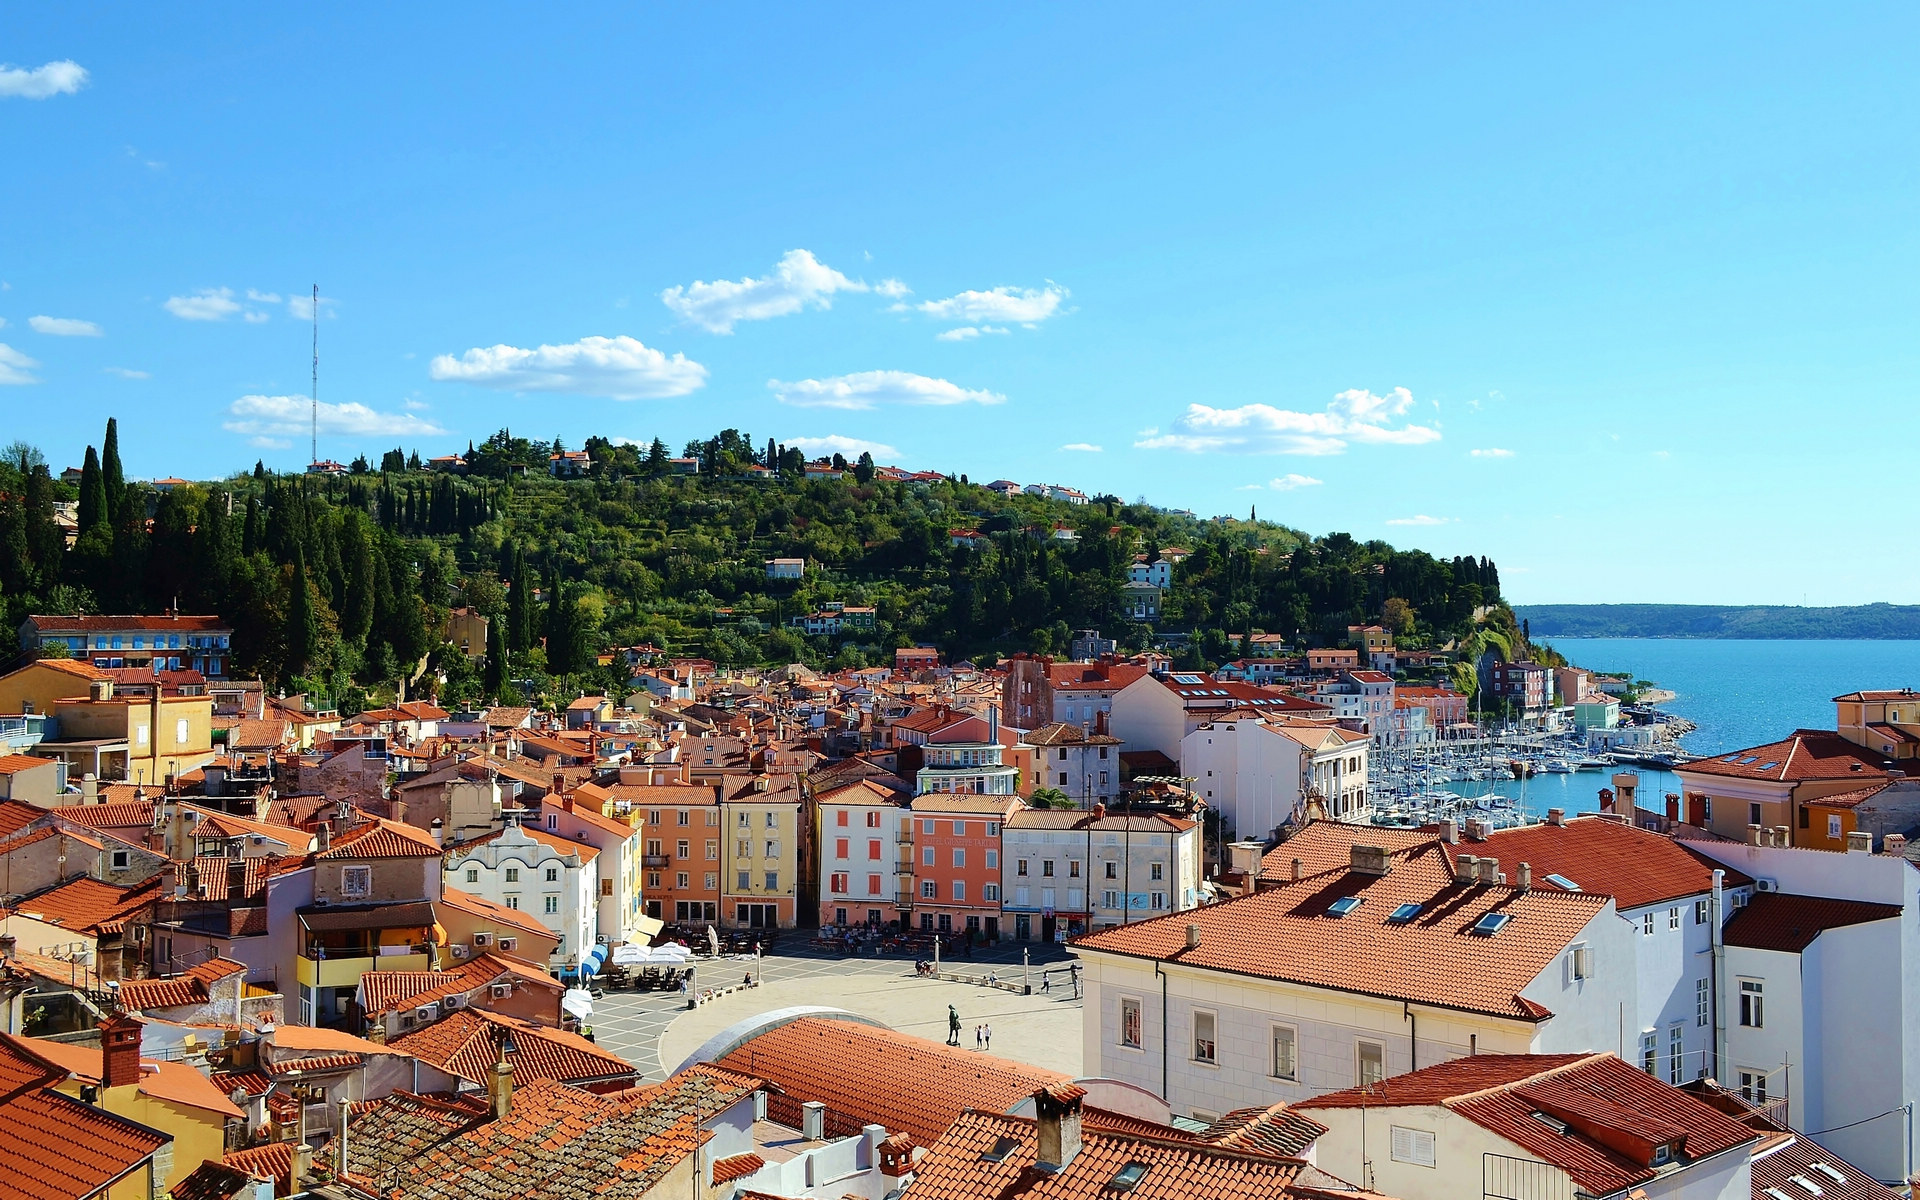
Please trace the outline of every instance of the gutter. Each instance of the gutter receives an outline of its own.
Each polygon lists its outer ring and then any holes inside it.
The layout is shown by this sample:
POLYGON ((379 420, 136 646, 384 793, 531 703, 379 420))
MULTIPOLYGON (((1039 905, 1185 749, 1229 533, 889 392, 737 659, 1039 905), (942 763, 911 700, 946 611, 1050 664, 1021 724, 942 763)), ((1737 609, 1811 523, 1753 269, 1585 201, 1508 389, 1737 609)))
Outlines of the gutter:
POLYGON ((1726 1024, 1723 1018, 1725 967, 1724 918, 1724 869, 1713 869, 1709 901, 1709 916, 1712 957, 1710 990, 1713 1046, 1713 1077, 1722 1079, 1726 1058, 1726 1024))

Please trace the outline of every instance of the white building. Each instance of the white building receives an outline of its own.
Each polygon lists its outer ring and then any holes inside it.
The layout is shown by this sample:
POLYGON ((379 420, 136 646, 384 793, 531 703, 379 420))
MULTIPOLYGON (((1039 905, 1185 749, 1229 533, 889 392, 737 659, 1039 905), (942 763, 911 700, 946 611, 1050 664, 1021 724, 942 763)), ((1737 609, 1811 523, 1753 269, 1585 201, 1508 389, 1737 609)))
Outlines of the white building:
POLYGON ((551 794, 543 798, 541 820, 543 831, 568 841, 592 847, 595 851, 595 926, 598 936, 611 944, 647 939, 658 927, 645 916, 643 886, 644 813, 627 801, 602 801, 608 812, 598 811, 588 803, 577 802, 575 796, 557 797, 551 794), (641 936, 646 922, 647 937, 641 936))
POLYGON ((1056 722, 1022 735, 1016 749, 1030 753, 1034 788, 1054 788, 1066 794, 1080 809, 1091 808, 1096 804, 1110 803, 1119 795, 1120 777, 1119 751, 1123 742, 1097 728, 1092 733, 1078 725, 1056 722))
POLYGON ((560 936, 549 967, 559 970, 577 965, 581 954, 595 944, 598 914, 596 848, 513 822, 495 834, 451 848, 446 855, 445 884, 514 910, 524 911, 560 936))
POLYGON ((1175 1113, 1205 1120, 1242 1107, 1287 1102, 1376 1082, 1415 1068, 1477 1053, 1545 1053, 1617 1048, 1625 1036, 1622 1014, 1633 1010, 1634 937, 1609 898, 1486 878, 1474 858, 1420 833, 1369 828, 1362 846, 1352 830, 1316 822, 1281 848, 1302 865, 1247 897, 1096 932, 1072 944, 1085 969, 1084 1074, 1130 1083, 1164 1097, 1175 1113))
POLYGON ((941 793, 965 793, 1012 796, 1016 794, 1019 772, 1017 767, 1001 763, 1003 748, 998 742, 930 741, 921 746, 922 765, 916 776, 916 794, 941 793))
MULTIPOLYGON (((1898 1180, 1908 1168, 1905 1106, 1920 1104, 1920 923, 1920 872, 1905 856, 1904 840, 1895 836, 1886 855, 1859 848, 1845 853, 1729 842, 1691 842, 1700 853, 1754 880, 1757 895, 1726 924, 1719 1016, 1724 1042, 1719 1082, 1777 1111, 1784 1095, 1786 1123, 1881 1180, 1898 1180)), ((1870 846, 1870 835, 1859 834, 1852 841, 1870 846)))
POLYGON ((1141 557, 1135 560, 1129 567, 1129 581, 1150 584, 1165 591, 1171 588, 1172 563, 1160 558, 1150 562, 1141 557))
POLYGON ((1329 706, 1273 689, 1240 682, 1217 679, 1202 672, 1178 672, 1139 676, 1112 697, 1110 732, 1123 741, 1128 751, 1154 750, 1178 762, 1183 738, 1203 724, 1243 709, 1262 715, 1327 718, 1331 713, 1329 706))
MULTIPOLYGON (((1489 1056, 1451 1061, 1388 1080, 1370 1089, 1351 1089, 1303 1101, 1297 1110, 1327 1128, 1315 1144, 1315 1165, 1342 1179, 1362 1179, 1374 1191, 1406 1200, 1457 1200, 1461 1197, 1634 1197, 1646 1200, 1748 1200, 1763 1193, 1754 1190, 1752 1155, 1762 1133, 1695 1097, 1643 1075, 1614 1055, 1596 1054, 1489 1056)), ((1827 1193, 1795 1188, 1805 1200, 1827 1193)))
POLYGON ((1322 684, 1316 690, 1314 699, 1331 707, 1336 718, 1373 739, 1375 745, 1382 745, 1394 711, 1394 679, 1390 674, 1372 670, 1342 671, 1338 680, 1322 684))
POLYGON ((806 561, 804 558, 777 558, 764 561, 766 578, 773 580, 798 580, 804 577, 806 561))
POLYGON ((883 925, 898 918, 903 897, 910 901, 913 887, 912 813, 894 792, 872 780, 864 779, 819 793, 815 798, 820 826, 818 840, 820 859, 818 906, 820 925, 883 925))
POLYGON ((1087 901, 1095 815, 1089 812, 1033 809, 1015 811, 1002 826, 1001 870, 1002 878, 1001 898, 1003 930, 1010 924, 1012 937, 1017 940, 1054 941, 1086 932, 1089 913, 1087 901))
POLYGON ((1201 833, 1199 822, 1162 813, 1103 813, 1097 808, 1089 825, 1092 882, 1089 888, 1090 923, 1096 928, 1146 919, 1165 913, 1188 911, 1199 903, 1201 833))
POLYGON ((1180 742, 1179 762, 1194 791, 1221 815, 1234 837, 1265 839, 1280 825, 1301 818, 1310 795, 1320 797, 1327 815, 1342 819, 1363 819, 1368 813, 1368 742, 1365 735, 1327 724, 1237 714, 1199 726, 1180 742))

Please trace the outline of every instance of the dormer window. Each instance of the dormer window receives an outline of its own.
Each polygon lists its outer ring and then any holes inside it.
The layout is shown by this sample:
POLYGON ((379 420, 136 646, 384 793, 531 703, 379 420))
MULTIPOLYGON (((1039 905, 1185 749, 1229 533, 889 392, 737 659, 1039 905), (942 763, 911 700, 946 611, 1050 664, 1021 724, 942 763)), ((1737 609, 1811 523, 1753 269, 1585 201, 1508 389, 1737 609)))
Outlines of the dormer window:
POLYGON ((1654 1167, 1664 1166, 1674 1161, 1674 1149, 1671 1143, 1667 1143, 1655 1147, 1652 1154, 1650 1165, 1654 1167))

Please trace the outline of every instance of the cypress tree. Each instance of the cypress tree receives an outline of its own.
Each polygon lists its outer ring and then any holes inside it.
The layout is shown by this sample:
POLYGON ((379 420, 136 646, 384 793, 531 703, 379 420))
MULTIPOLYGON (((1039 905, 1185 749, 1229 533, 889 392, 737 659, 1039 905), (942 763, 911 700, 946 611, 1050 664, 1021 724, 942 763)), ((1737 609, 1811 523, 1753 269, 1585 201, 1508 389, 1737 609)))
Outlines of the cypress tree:
POLYGON ((126 496, 126 485, 118 446, 117 419, 110 417, 107 422, 101 457, 101 467, 104 479, 106 510, 109 519, 118 521, 126 496))
POLYGON ((89 444, 84 458, 80 491, 78 519, 78 533, 82 536, 109 519, 108 502, 100 463, 95 448, 89 444))
POLYGON ((545 627, 545 638, 549 672, 558 675, 568 674, 573 667, 566 660, 571 638, 563 588, 556 564, 549 563, 547 579, 547 607, 545 627))
POLYGON ((506 643, 505 623, 496 617, 489 624, 487 655, 483 675, 483 688, 488 699, 498 701, 506 678, 509 652, 506 643))
POLYGON ((375 593, 375 570, 373 552, 364 520, 358 512, 348 511, 341 531, 340 554, 344 576, 344 593, 340 610, 341 635, 350 643, 363 645, 373 625, 375 593))
POLYGON ((313 604, 304 551, 296 551, 293 574, 291 582, 285 643, 286 654, 282 682, 307 673, 317 653, 319 637, 318 617, 313 604))
POLYGON ((32 467, 27 479, 24 521, 28 551, 34 566, 37 586, 43 589, 49 587, 60 577, 65 546, 64 535, 55 521, 54 487, 49 468, 44 463, 32 467))

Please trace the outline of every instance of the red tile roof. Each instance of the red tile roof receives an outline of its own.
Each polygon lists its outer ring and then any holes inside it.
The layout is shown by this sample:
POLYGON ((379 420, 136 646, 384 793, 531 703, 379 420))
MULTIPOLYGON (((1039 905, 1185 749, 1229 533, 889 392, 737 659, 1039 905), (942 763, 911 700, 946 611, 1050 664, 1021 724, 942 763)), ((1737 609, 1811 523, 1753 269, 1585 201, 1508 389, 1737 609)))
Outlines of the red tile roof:
POLYGON ((1328 1131, 1327 1127, 1295 1111, 1283 1102, 1269 1106, 1238 1109, 1227 1113, 1212 1123, 1199 1136, 1201 1140, 1220 1147, 1290 1157, 1301 1155, 1322 1135, 1328 1131))
POLYGON ((1726 925, 1724 938, 1726 945, 1794 953, 1801 952, 1826 930, 1899 917, 1903 910, 1898 906, 1780 893, 1758 893, 1726 925))
POLYGON ((1147 1138, 1083 1129, 1081 1148, 1061 1171, 1037 1171, 1036 1123, 1029 1119, 975 1111, 962 1115, 916 1164, 911 1194, 919 1200, 1108 1200, 1119 1193, 1112 1182, 1124 1167, 1142 1165, 1147 1170, 1125 1195, 1136 1200, 1278 1200, 1317 1193, 1290 1186, 1313 1169, 1299 1159, 1247 1154, 1177 1138, 1147 1138))
POLYGON ((462 911, 483 921, 518 929, 525 933, 557 941, 557 935, 530 914, 452 887, 443 887, 441 903, 462 911))
POLYGON ((72 631, 79 632, 108 632, 138 630, 162 630, 170 632, 231 632, 231 626, 216 615, 32 615, 27 618, 41 634, 72 631))
POLYGON ((390 1045, 472 1083, 487 1084, 501 1047, 510 1036, 515 1049, 508 1054, 516 1087, 541 1079, 580 1084, 634 1079, 634 1067, 576 1034, 476 1009, 461 1007, 431 1026, 393 1040, 390 1045))
POLYGON ((871 1122, 907 1134, 923 1145, 933 1142, 968 1108, 1006 1113, 1041 1088, 1068 1081, 1065 1075, 1011 1060, 959 1049, 908 1034, 852 1022, 806 1016, 753 1037, 720 1060, 720 1066, 761 1076, 783 1089, 769 1098, 769 1115, 797 1128, 801 1102, 820 1101, 828 1106, 828 1135, 837 1137, 871 1122), (875 1088, 869 1078, 846 1069, 848 1063, 885 1063, 889 1085, 875 1088))
MULTIPOLYGON (((1552 1014, 1519 995, 1611 901, 1603 896, 1456 882, 1449 847, 1431 842, 1394 851, 1389 836, 1373 841, 1390 849, 1390 872, 1376 876, 1350 871, 1344 863, 1290 882, 1228 902, 1096 932, 1074 941, 1077 951, 1177 962, 1182 965, 1396 1000, 1404 1000, 1532 1022, 1552 1014), (1480 918, 1498 913, 1513 918, 1490 936, 1470 932, 1480 918), (1358 896, 1362 905, 1344 917, 1331 915, 1330 904, 1358 896), (1386 920, 1401 904, 1421 905, 1414 918, 1398 923, 1386 920), (1187 925, 1199 928, 1201 946, 1187 949, 1187 925)), ((1349 846, 1348 834, 1314 825, 1281 849, 1323 862, 1330 854, 1313 843, 1321 837, 1349 846)))
POLYGON ((429 834, 419 829, 383 818, 377 818, 374 822, 359 827, 333 840, 330 848, 315 856, 322 860, 373 858, 417 858, 440 857, 442 849, 429 834))
POLYGON ((67 1073, 34 1053, 32 1041, 0 1033, 0 1200, 61 1200, 92 1195, 139 1166, 171 1140, 168 1136, 55 1091, 51 1085, 65 1078, 67 1073))
POLYGON ((1879 794, 1887 788, 1891 781, 1868 785, 1864 787, 1830 795, 1807 799, 1802 802, 1809 807, 1844 809, 1851 809, 1879 794))
POLYGON ((1884 756, 1849 741, 1835 731, 1802 729, 1776 742, 1695 760, 1678 767, 1679 772, 1732 778, 1790 782, 1855 778, 1884 780, 1884 756))
POLYGON ((158 878, 141 885, 124 888, 86 878, 79 878, 18 902, 11 911, 71 930, 94 935, 120 933, 127 919, 152 907, 162 893, 158 878))
POLYGON ((185 972, 165 979, 126 981, 120 984, 116 994, 120 1007, 129 1010, 146 1010, 204 1004, 210 999, 209 985, 249 969, 244 964, 217 957, 194 965, 185 972))
MULTIPOLYGON (((221 1160, 224 1165, 243 1171, 255 1178, 273 1178, 278 1184, 291 1182, 293 1141, 279 1141, 230 1153, 221 1160)), ((285 1194, 277 1189, 276 1194, 285 1194)))
POLYGON ((29 769, 56 765, 59 760, 42 758, 23 754, 9 754, 0 757, 0 776, 9 776, 29 769))
POLYGON ((744 1153, 723 1158, 713 1163, 712 1170, 712 1183, 717 1186, 751 1175, 765 1166, 766 1160, 756 1153, 744 1153))
MULTIPOLYGON (((1562 827, 1542 824, 1494 832, 1484 843, 1464 843, 1458 852, 1488 854, 1498 858, 1510 873, 1521 862, 1531 863, 1534 887, 1555 887, 1544 878, 1555 873, 1576 883, 1582 891, 1613 896, 1619 911, 1709 893, 1716 864, 1662 834, 1595 817, 1570 818, 1562 827)), ((1731 867, 1726 870, 1725 887, 1745 886, 1753 881, 1731 867)))
POLYGON ((153 823, 154 802, 149 799, 67 807, 59 810, 62 817, 91 828, 106 830, 143 827, 150 828, 153 823))
POLYGON ((1652 1147, 1677 1142, 1683 1159, 1699 1160, 1753 1142, 1757 1136, 1753 1130, 1682 1090, 1664 1084, 1611 1055, 1474 1055, 1390 1079, 1368 1089, 1351 1089, 1299 1102, 1296 1107, 1308 1113, 1327 1108, 1442 1106, 1566 1171, 1580 1190, 1593 1195, 1610 1195, 1645 1182, 1659 1174, 1650 1161, 1652 1147), (1542 1112, 1565 1126, 1565 1132, 1538 1119, 1542 1112), (1636 1142, 1645 1145, 1644 1153, 1627 1152, 1636 1142))
POLYGON ((1796 1178, 1812 1181, 1828 1200, 1904 1200, 1902 1194, 1882 1185, 1860 1170, 1804 1137, 1792 1136, 1769 1148, 1756 1148, 1751 1166, 1753 1200, 1773 1200, 1773 1194, 1812 1199, 1813 1194, 1796 1182, 1796 1178))

